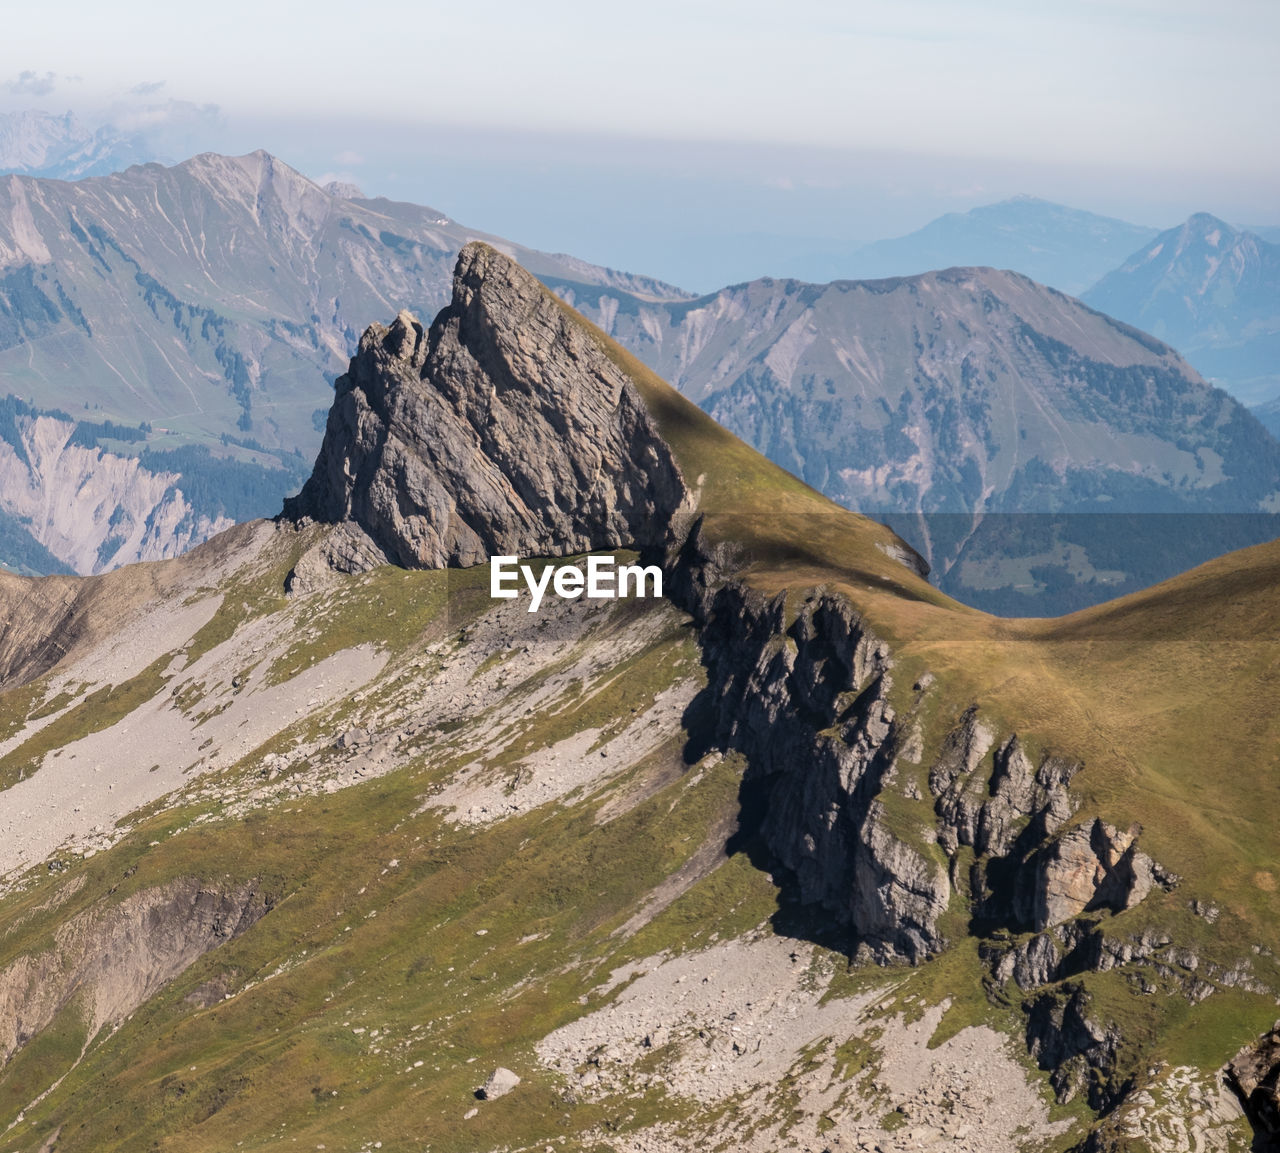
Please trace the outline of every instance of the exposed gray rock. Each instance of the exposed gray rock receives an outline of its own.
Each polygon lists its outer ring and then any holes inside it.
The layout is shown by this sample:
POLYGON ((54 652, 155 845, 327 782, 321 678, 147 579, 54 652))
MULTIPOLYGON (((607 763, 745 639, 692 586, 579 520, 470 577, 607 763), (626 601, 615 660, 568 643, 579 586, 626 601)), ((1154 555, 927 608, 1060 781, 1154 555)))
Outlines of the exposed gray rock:
POLYGON ((478 1091, 477 1095, 484 1100, 493 1100, 503 1096, 512 1091, 520 1082, 521 1078, 511 1070, 504 1067, 497 1067, 491 1073, 484 1084, 478 1091))
POLYGON ((786 606, 782 598, 769 601, 732 583, 715 595, 703 639, 717 746, 746 753, 749 765, 743 787, 744 804, 759 815, 758 835, 784 872, 799 903, 825 910, 830 924, 855 936, 860 954, 876 960, 921 959, 943 946, 937 923, 952 894, 946 868, 887 828, 884 806, 876 800, 894 767, 901 724, 888 702, 891 662, 888 647, 871 633, 844 598, 818 590, 805 601, 790 628, 785 626, 786 606))
POLYGON ((1086 910, 1108 908, 1117 912, 1134 906, 1146 897, 1159 880, 1171 887, 1175 880, 1158 868, 1151 858, 1137 849, 1138 825, 1124 833, 1096 818, 1092 823, 1076 826, 1049 844, 1036 855, 1034 905, 1031 918, 1034 928, 1041 929, 1058 924, 1086 910))
POLYGON ((1022 990, 1029 990, 1057 979, 1061 958, 1059 950, 1050 934, 1037 934, 1028 941, 1004 954, 992 969, 998 982, 1002 984, 1012 978, 1022 990))
POLYGON ((1016 735, 1011 735, 996 752, 991 783, 991 798, 979 815, 974 843, 975 851, 980 855, 1002 856, 1012 851, 1017 836, 1028 822, 1033 826, 1030 831, 1033 837, 1050 836, 1067 821, 1076 808, 1068 789, 1071 779, 1080 768, 1080 764, 1048 756, 1035 772, 1016 735))
POLYGON ((1240 1051, 1227 1065, 1227 1080, 1240 1098, 1256 1130, 1272 1139, 1271 1148, 1280 1143, 1280 1078, 1280 1021, 1277 1026, 1240 1051))
POLYGON ((1069 792, 1070 781, 1081 765, 1050 756, 1035 770, 1015 734, 1011 735, 994 750, 990 776, 975 771, 994 742, 994 736, 978 719, 976 706, 971 706, 945 740, 939 758, 930 772, 930 791, 938 798, 936 808, 939 818, 939 843, 952 855, 959 844, 974 847, 975 855, 1001 857, 1014 852, 1018 844, 1037 845, 1055 832, 1074 812, 1075 804, 1069 792))
POLYGON ((1025 1005, 1028 1016, 1026 1032, 1028 1049, 1041 1069, 1048 1071, 1059 1102, 1065 1104, 1082 1092, 1092 1108, 1100 1112, 1121 1099, 1130 1087, 1117 1078, 1115 1058, 1123 1039, 1113 1027, 1099 1023, 1090 1013, 1091 998, 1082 985, 1067 983, 1057 989, 1043 993, 1025 1005))
POLYGON ((337 525, 314 545, 305 551, 286 578, 286 591, 292 596, 303 596, 323 590, 336 579, 336 573, 360 573, 389 562, 391 558, 369 536, 359 524, 349 521, 337 525))
POLYGON ((354 728, 341 733, 334 742, 334 747, 343 750, 357 747, 368 743, 369 735, 364 729, 354 728))
MULTIPOLYGON (((673 518, 690 497, 671 450, 660 437, 634 385, 584 326, 572 320, 529 272, 482 243, 464 247, 455 270, 453 300, 426 332, 413 316, 402 311, 388 329, 376 324, 365 333, 347 374, 341 378, 312 478, 284 510, 288 519, 357 524, 370 545, 351 535, 326 546, 325 564, 356 572, 387 559, 411 568, 477 564, 496 554, 562 555, 602 548, 670 545, 673 518)), ((314 562, 298 565, 291 588, 315 581, 314 562)))
POLYGON ((105 898, 60 924, 47 951, 15 957, 0 972, 0 1058, 5 1061, 54 1020, 58 1012, 75 996, 83 996, 90 1037, 103 1025, 121 1021, 208 951, 246 931, 270 910, 275 900, 245 882, 222 890, 187 877, 133 893, 113 906, 105 898))

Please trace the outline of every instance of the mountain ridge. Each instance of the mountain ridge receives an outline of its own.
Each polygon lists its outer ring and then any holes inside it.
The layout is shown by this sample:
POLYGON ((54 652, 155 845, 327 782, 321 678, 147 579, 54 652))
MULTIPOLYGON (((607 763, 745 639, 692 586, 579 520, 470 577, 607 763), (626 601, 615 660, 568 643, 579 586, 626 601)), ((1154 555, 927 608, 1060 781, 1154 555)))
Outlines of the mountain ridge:
MULTIPOLYGON (((1109 605, 1054 621, 1000 621, 950 601, 894 555, 891 532, 830 502, 753 451, 499 254, 476 245, 458 263, 494 279, 482 324, 468 326, 467 284, 429 331, 407 320, 371 329, 336 408, 384 387, 446 395, 476 436, 505 427, 490 388, 529 386, 553 414, 617 383, 589 347, 627 375, 694 502, 662 552, 669 598, 599 603, 554 597, 539 611, 490 597, 487 567, 341 569, 286 596, 287 573, 351 523, 260 522, 231 529, 182 557, 88 578, 0 579, 10 624, 0 648, 24 683, 0 690, 0 805, 9 931, 0 949, 3 1151, 233 1146, 240 1140, 399 1148, 424 1139, 475 1152, 522 1146, 684 1153, 717 1141, 764 1153, 786 1144, 875 1144, 892 1153, 943 1140, 966 1153, 1039 1145, 1089 1151, 1140 1138, 1154 1151, 1246 1149, 1252 1128, 1218 1071, 1269 1029, 1280 984, 1274 905, 1275 798, 1233 769, 1273 752, 1280 550, 1267 544, 1109 605), (148 915, 162 945, 144 956, 113 947, 148 915), (476 1101, 491 1068, 513 1069, 520 1080, 500 1101, 476 1101), (530 376, 503 379, 512 356, 530 376)), ((346 477, 352 431, 339 415, 309 508, 333 507, 373 541, 386 527, 347 489, 394 490, 400 451, 431 456, 454 432, 428 428, 346 477)), ((400 517, 450 525, 451 511, 420 486, 400 517)), ((532 424, 524 450, 532 462, 564 450, 552 421, 532 424)), ((619 456, 608 419, 590 439, 607 471, 619 456)), ((538 546, 553 554, 579 545, 547 519, 538 546)), ((511 506, 497 503, 488 537, 496 545, 511 506)), ((432 477, 463 507, 447 463, 432 477)), ((1273 1065, 1264 1041, 1251 1050, 1264 1080, 1273 1065)), ((1249 1106, 1258 1135, 1269 1133, 1261 1100, 1249 1106)), ((424 550, 413 566, 451 558, 424 550)))
POLYGON ((89 130, 70 112, 60 115, 34 110, 0 113, 0 174, 18 174, 63 179, 76 179, 109 174, 134 164, 150 162, 156 158, 140 134, 123 132, 108 124, 89 130))
POLYGON ((1006 268, 1077 296, 1157 233, 1157 229, 1068 207, 1028 195, 1022 195, 962 212, 948 213, 904 236, 877 241, 854 252, 849 261, 858 279, 901 276, 950 267, 973 266, 1006 268))
POLYGON ((648 305, 605 290, 551 280, 553 287, 747 441, 845 506, 890 518, 939 573, 946 589, 973 603, 1011 614, 1061 612, 1154 582, 1214 554, 1203 548, 1240 547, 1275 535, 1268 519, 1280 480, 1278 447, 1242 406, 1208 384, 1167 344, 1017 273, 985 269, 952 269, 909 277, 815 285, 766 278, 680 304, 648 305), (1113 549, 1085 518, 1125 513, 1124 546, 1113 549), (1224 512, 1240 514, 1207 537, 1196 518, 1224 512), (1179 533, 1174 523, 1150 515, 1176 512, 1188 517, 1179 533))

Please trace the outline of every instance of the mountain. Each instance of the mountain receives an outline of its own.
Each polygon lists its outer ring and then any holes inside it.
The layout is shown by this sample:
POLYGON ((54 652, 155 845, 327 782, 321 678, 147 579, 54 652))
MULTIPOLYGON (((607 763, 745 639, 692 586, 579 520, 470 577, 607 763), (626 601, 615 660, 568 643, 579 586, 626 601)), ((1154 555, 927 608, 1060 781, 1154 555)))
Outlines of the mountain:
POLYGON ((1280 398, 1260 405, 1255 406, 1251 409, 1258 419, 1276 438, 1280 440, 1280 398))
POLYGON ((1178 227, 1161 233, 1085 293, 1083 299, 1093 306, 1137 326, 1174 345, 1204 374, 1247 403, 1258 404, 1280 396, 1280 247, 1207 214, 1199 212, 1178 227))
MULTIPOLYGON (((1165 349, 1011 273, 958 272, 848 287, 761 281, 695 300, 669 285, 496 241, 754 444, 844 504, 889 516, 934 565, 943 587, 986 608, 1014 614, 1061 612, 1157 581, 1210 556, 1275 535, 1268 501, 1276 489, 1276 450, 1234 405, 1205 391, 1194 372, 1165 349), (1118 510, 1142 519, 1089 518, 1118 510)), ((272 512, 301 482, 320 437, 335 378, 368 320, 404 305, 426 316, 447 302, 450 264, 471 233, 433 209, 360 198, 352 188, 321 188, 263 152, 239 159, 205 155, 171 169, 149 164, 109 178, 68 183, 12 178, 0 188, 0 364, 15 398, 0 425, 0 510, 8 514, 9 567, 28 572, 46 555, 83 573, 173 554, 228 523, 272 512), (94 501, 77 498, 90 476, 97 476, 94 501)))
MULTIPOLYGON (((171 168, 150 164, 102 178, 65 182, 14 176, 0 182, 0 369, 6 390, 26 400, 0 428, 0 511, 30 519, 30 540, 84 573, 178 551, 227 521, 273 513, 304 476, 332 396, 329 388, 368 321, 400 303, 430 314, 447 302, 452 262, 473 232, 431 208, 351 197, 352 187, 322 188, 264 152, 236 158, 206 154, 171 168), (88 511, 74 497, 98 451, 103 497, 88 511), (72 547, 48 510, 58 507, 81 520, 72 547), (155 529, 176 524, 182 531, 166 536, 155 529)), ((488 238, 538 272, 614 286, 645 298, 684 298, 680 291, 650 279, 601 269, 571 257, 545 255, 488 238)))
POLYGON ((141 136, 120 131, 108 125, 95 129, 86 128, 71 112, 56 115, 41 111, 0 112, 0 174, 18 174, 72 180, 113 173, 133 165, 156 160, 141 136))
POLYGON ((1280 535, 1274 514, 1280 483, 1280 447, 1239 403, 1205 383, 1173 348, 1018 274, 987 269, 953 269, 914 277, 821 285, 763 279, 684 303, 643 302, 609 290, 548 281, 574 305, 744 440, 846 507, 887 518, 928 560, 941 587, 970 604, 1010 615, 1047 615, 1082 607, 1158 581, 1221 553, 1280 535))
POLYGON ((829 502, 746 447, 490 247, 465 247, 449 305, 428 328, 407 314, 367 330, 338 388, 311 479, 283 519, 234 527, 184 555, 87 578, 0 579, 2 905, 0 1152, 265 1147, 618 1150, 677 1153, 706 1148, 1055 1149, 1242 1150, 1274 1136, 1279 931, 1274 913, 1276 800, 1265 781, 1274 723, 1280 548, 1267 544, 1114 603, 1056 621, 1000 621, 953 603, 915 573, 910 552, 886 530, 829 502), (528 575, 635 558, 662 571, 666 596, 497 598, 485 557, 494 549, 532 549, 528 575))
POLYGON ((881 278, 911 275, 956 266, 989 266, 1012 270, 1077 296, 1159 231, 1024 195, 961 213, 949 213, 905 236, 878 241, 856 251, 851 258, 848 270, 860 278, 881 278))

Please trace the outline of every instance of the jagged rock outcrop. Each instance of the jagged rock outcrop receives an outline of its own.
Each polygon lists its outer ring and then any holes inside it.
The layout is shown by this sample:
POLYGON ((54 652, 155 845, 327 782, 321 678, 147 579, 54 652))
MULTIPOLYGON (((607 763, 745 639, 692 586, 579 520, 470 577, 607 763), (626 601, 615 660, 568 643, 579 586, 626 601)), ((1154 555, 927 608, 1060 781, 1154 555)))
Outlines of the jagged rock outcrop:
POLYGON ((345 569, 365 568, 383 557, 410 567, 473 565, 495 554, 564 555, 598 548, 669 545, 672 517, 688 502, 688 491, 670 448, 663 442, 634 385, 583 325, 574 322, 530 274, 483 243, 471 243, 458 256, 452 301, 427 331, 405 311, 387 328, 375 325, 366 332, 347 374, 340 379, 315 471, 297 498, 286 503, 287 518, 356 523, 372 544, 364 550, 348 541, 326 559, 345 569))
POLYGON ((942 945, 936 922, 948 905, 952 889, 942 863, 890 831, 879 795, 894 764, 900 729, 887 695, 892 685, 888 647, 871 633, 844 598, 818 590, 805 602, 789 627, 784 596, 767 601, 731 583, 716 596, 703 639, 716 744, 746 753, 749 765, 743 787, 744 807, 759 813, 758 833, 767 850, 792 877, 795 895, 802 904, 819 907, 856 938, 860 953, 879 960, 924 958, 942 945))
MULTIPOLYGON (((981 919, 1037 931, 1061 924, 1083 912, 1106 908, 1118 912, 1138 904, 1156 885, 1170 888, 1177 880, 1137 848, 1138 826, 1123 832, 1097 818, 1062 831, 1078 807, 1068 789, 1081 764, 1050 754, 1034 769, 1015 733, 993 751, 991 776, 975 771, 995 741, 992 733, 978 720, 976 707, 970 707, 946 739, 929 778, 939 820, 939 842, 953 860, 959 845, 970 846, 977 858, 970 878, 977 912, 981 919)), ((1026 960, 1035 969, 1044 958, 1026 960)))
MULTIPOLYGON (((743 808, 799 904, 821 909, 850 934, 860 954, 877 960, 922 959, 946 944, 937 924, 959 888, 960 846, 973 849, 968 888, 977 924, 1040 934, 1014 951, 988 950, 999 985, 1013 976, 1028 991, 1074 972, 1110 967, 1119 960, 1097 939, 1070 928, 1055 938, 1041 932, 1090 911, 1131 909, 1157 885, 1170 888, 1177 880, 1137 848, 1138 828, 1123 832, 1098 819, 1067 827, 1078 806, 1068 788, 1082 765, 1050 753, 1035 767, 1015 734, 999 743, 974 706, 966 710, 944 738, 927 775, 935 813, 920 805, 918 826, 903 820, 894 780, 900 758, 919 759, 910 746, 916 718, 899 716, 890 702, 892 655, 843 597, 818 589, 807 598, 789 625, 786 597, 768 600, 730 581, 713 597, 702 639, 715 744, 747 755, 743 808), (900 816, 890 816, 890 796, 900 816)), ((917 706, 933 685, 927 676, 917 685, 917 706)), ((706 579, 685 582, 705 597, 706 579)), ((686 564, 696 550, 686 546, 680 557, 686 564)))
POLYGON ((1105 907, 1117 912, 1133 907, 1145 897, 1159 880, 1169 883, 1169 877, 1147 856, 1136 848, 1139 826, 1124 833, 1096 818, 1091 824, 1077 826, 1042 848, 1034 857, 1035 881, 1033 904, 1028 910, 1033 927, 1040 929, 1062 922, 1084 911, 1105 907))
POLYGON ((1027 1003, 1026 1039, 1029 1051, 1042 1069, 1047 1070, 1059 1101, 1064 1104, 1082 1092, 1093 1109, 1101 1111, 1113 1105, 1132 1085, 1116 1073, 1116 1056, 1123 1040, 1114 1026, 1100 1024, 1091 1013, 1091 1000, 1087 991, 1079 984, 1067 983, 1057 989, 1045 992, 1027 1003))
MULTIPOLYGON (((1024 992, 1086 973, 1104 973, 1121 966, 1136 965, 1150 966, 1150 976, 1163 978, 1195 1004, 1213 993, 1217 986, 1237 987, 1264 994, 1267 990, 1257 981, 1247 960, 1228 970, 1209 961, 1203 964, 1196 950, 1177 946, 1168 934, 1148 928, 1137 934, 1109 935, 1101 920, 1081 917, 1011 944, 1008 937, 1001 934, 981 943, 979 952, 989 968, 997 987, 1011 980, 1024 992)), ((1144 992, 1154 992, 1156 987, 1146 976, 1135 972, 1135 979, 1144 992)))
POLYGON ((1277 1026, 1240 1051, 1227 1065, 1227 1080, 1241 1100, 1256 1130, 1267 1143, 1260 1148, 1269 1149, 1280 1149, 1280 1021, 1277 1026))
MULTIPOLYGON (((1130 908, 1167 877, 1137 846, 1137 828, 1123 833, 1098 819, 1071 826, 1076 807, 1069 788, 1080 764, 1051 754, 1034 766, 1015 734, 999 741, 972 706, 955 722, 927 773, 934 812, 908 794, 906 810, 887 791, 906 743, 919 743, 917 727, 894 714, 890 653, 843 597, 818 589, 792 618, 784 597, 767 599, 737 580, 732 545, 706 538, 693 495, 636 386, 600 341, 522 268, 484 244, 474 243, 458 256, 452 302, 426 330, 407 313, 367 331, 338 391, 312 477, 284 515, 336 525, 290 574, 291 589, 305 592, 328 567, 357 572, 388 559, 412 567, 476 564, 495 554, 560 555, 595 548, 639 546, 666 563, 669 595, 698 620, 708 677, 709 744, 746 754, 743 812, 798 904, 820 910, 870 958, 919 960, 945 945, 937 924, 958 889, 972 893, 972 912, 982 924, 1038 933, 1092 910, 1130 908), (961 847, 973 850, 967 887, 959 877, 961 847)), ((1010 961, 993 951, 991 963, 1032 989, 1086 955, 1066 940, 1040 936, 1010 961)))
POLYGON ((774 877, 796 929, 880 963, 923 960, 945 948, 944 914, 969 913, 993 994, 1024 1003, 1028 1045, 1064 1100, 1083 1091, 1094 1108, 1110 1107, 1130 1088, 1117 1058, 1123 1040, 1113 1024, 1092 1011, 1084 975, 1140 961, 1194 1001, 1212 990, 1167 938, 1107 933, 1106 914, 1121 912, 1177 881, 1138 848, 1139 827, 1122 830, 1079 809, 1070 787, 1082 764, 1050 752, 1034 763, 1016 733, 1001 734, 973 707, 939 717, 934 677, 924 673, 909 694, 894 691, 893 656, 844 595, 823 586, 769 597, 743 579, 747 559, 700 520, 696 500, 636 385, 596 338, 511 261, 482 245, 470 245, 458 259, 453 303, 426 330, 406 313, 367 332, 338 391, 314 474, 285 516, 336 525, 294 568, 290 587, 303 592, 331 567, 354 572, 388 560, 414 567, 477 564, 496 554, 555 556, 598 548, 637 546, 665 567, 667 594, 696 620, 708 685, 688 715, 692 748, 743 754, 739 840, 774 877))
POLYGON ((974 772, 994 743, 994 734, 979 721, 977 706, 971 706, 944 742, 940 756, 930 772, 930 790, 937 799, 936 809, 940 819, 940 842, 950 855, 962 844, 973 847, 976 855, 1001 857, 1011 853, 1020 839, 1037 845, 1062 827, 1076 809, 1068 791, 1071 780, 1081 765, 1055 757, 1046 757, 1038 769, 1033 767, 1015 733, 1011 735, 994 751, 991 779, 974 772))

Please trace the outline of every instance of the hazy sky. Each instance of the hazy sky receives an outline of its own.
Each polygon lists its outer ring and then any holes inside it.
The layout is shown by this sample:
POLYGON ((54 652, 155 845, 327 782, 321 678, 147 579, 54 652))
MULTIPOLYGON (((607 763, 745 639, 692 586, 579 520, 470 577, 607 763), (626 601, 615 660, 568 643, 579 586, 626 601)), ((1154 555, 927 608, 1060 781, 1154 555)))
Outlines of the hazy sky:
POLYGON ((1273 0, 902 0, 834 4, 819 0, 649 0, 633 7, 575 0, 386 3, 358 14, 350 3, 230 0, 198 6, 72 0, 51 11, 6 4, 0 59, 0 109, 41 108, 165 129, 171 149, 273 150, 312 175, 348 175, 370 191, 426 201, 476 225, 617 264, 645 254, 669 261, 680 244, 793 243, 859 242, 915 227, 932 216, 1024 191, 1161 225, 1203 208, 1239 221, 1278 222, 1280 198, 1280 4, 1273 0))

